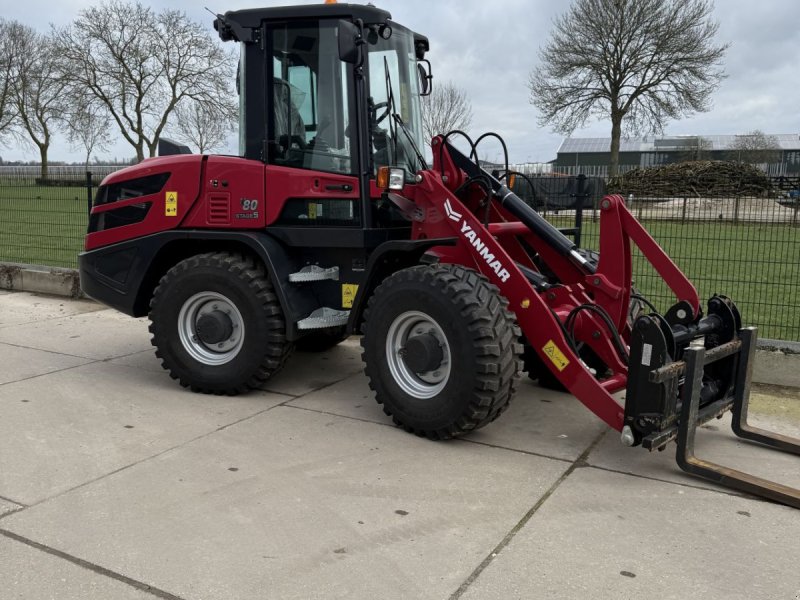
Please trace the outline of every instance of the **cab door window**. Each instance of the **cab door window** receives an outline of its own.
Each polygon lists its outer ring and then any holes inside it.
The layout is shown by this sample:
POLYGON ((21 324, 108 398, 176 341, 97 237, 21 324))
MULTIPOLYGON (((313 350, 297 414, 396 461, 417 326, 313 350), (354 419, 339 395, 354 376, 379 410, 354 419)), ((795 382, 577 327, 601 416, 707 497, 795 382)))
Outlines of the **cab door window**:
POLYGON ((355 172, 354 146, 351 142, 351 84, 346 66, 338 57, 337 27, 334 22, 324 22, 278 25, 272 31, 272 57, 270 77, 273 107, 269 120, 269 162, 273 164, 331 172, 351 174, 355 172))

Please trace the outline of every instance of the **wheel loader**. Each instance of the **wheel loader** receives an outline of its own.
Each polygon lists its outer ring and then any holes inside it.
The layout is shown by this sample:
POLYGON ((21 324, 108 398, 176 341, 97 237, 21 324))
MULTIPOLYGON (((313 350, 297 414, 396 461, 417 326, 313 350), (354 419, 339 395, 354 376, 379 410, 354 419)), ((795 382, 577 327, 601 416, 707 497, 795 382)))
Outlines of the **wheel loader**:
POLYGON ((462 132, 441 132, 423 152, 420 102, 433 86, 428 39, 393 21, 389 13, 371 5, 326 4, 239 10, 217 16, 214 25, 222 40, 239 43, 239 156, 197 155, 163 139, 158 156, 107 176, 97 190, 80 264, 81 286, 88 295, 133 317, 149 316, 152 341, 165 369, 183 386, 208 394, 239 394, 260 386, 281 369, 293 349, 322 350, 361 332, 365 371, 377 401, 399 426, 418 435, 440 440, 465 435, 498 419, 514 396, 521 372, 559 384, 617 432, 623 444, 660 451, 676 440, 678 463, 684 470, 737 489, 800 508, 798 491, 694 457, 695 428, 731 409, 735 434, 797 455, 799 441, 753 428, 746 419, 757 332, 745 326, 732 299, 716 294, 703 305, 694 286, 629 212, 622 197, 610 195, 601 200, 599 253, 585 251, 512 192, 508 167, 489 173, 477 160, 479 144, 498 135, 489 132, 473 140, 462 132), (632 291, 632 245, 636 246, 674 294, 676 303, 662 311, 632 291), (647 307, 633 316, 632 306, 647 307))

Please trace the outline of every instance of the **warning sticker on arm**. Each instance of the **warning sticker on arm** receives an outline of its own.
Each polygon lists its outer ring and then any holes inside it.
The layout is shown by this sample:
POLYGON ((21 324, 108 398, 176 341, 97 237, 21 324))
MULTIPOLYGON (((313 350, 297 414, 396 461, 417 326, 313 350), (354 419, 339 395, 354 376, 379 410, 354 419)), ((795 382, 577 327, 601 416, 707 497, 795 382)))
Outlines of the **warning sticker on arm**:
POLYGON ((562 371, 571 363, 564 354, 558 347, 553 340, 549 340, 542 349, 544 353, 551 361, 559 371, 562 371))

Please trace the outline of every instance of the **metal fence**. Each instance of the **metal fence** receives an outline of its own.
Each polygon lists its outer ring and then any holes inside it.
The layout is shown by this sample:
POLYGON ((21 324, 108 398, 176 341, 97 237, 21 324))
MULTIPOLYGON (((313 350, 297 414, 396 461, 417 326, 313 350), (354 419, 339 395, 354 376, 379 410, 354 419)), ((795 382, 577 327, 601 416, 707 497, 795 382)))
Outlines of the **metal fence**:
MULTIPOLYGON (((704 197, 657 195, 625 195, 630 209, 698 288, 703 299, 717 292, 736 299, 746 323, 758 325, 762 337, 786 340, 800 340, 800 306, 796 299, 800 293, 800 179, 777 178, 772 180, 771 188, 758 196, 704 197)), ((90 175, 82 168, 52 167, 47 185, 39 179, 39 167, 0 167, 0 261, 75 268, 87 225, 87 210, 97 184, 108 173, 121 167, 92 167, 90 175)), ((579 177, 533 176, 526 180, 519 178, 515 184, 516 191, 559 227, 572 230, 584 247, 597 249, 599 244, 599 214, 596 208, 605 191, 604 179, 587 178, 583 187, 578 187, 579 177), (577 200, 585 194, 585 211, 575 211, 577 200)), ((672 303, 672 297, 661 279, 637 253, 634 258, 635 285, 663 311, 672 303)))
MULTIPOLYGON (((781 177, 770 180, 768 189, 756 196, 701 197, 658 195, 623 195, 630 210, 696 286, 703 301, 716 292, 734 298, 747 324, 758 325, 760 337, 784 340, 800 340, 800 304, 796 300, 800 291, 800 178, 781 177)), ((530 179, 539 192, 525 198, 560 228, 573 229, 579 218, 577 177, 541 177, 530 179)), ((663 312, 674 303, 674 298, 660 277, 638 251, 634 248, 634 275, 636 287, 663 312)), ((601 180, 588 179, 581 218, 581 246, 595 250, 599 249, 599 201, 605 193, 601 180)), ((521 191, 524 198, 531 185, 526 181, 521 191)))
POLYGON ((77 254, 81 251, 88 220, 88 212, 94 192, 94 187, 107 174, 123 167, 117 166, 92 166, 90 173, 83 167, 50 166, 47 181, 41 180, 41 167, 2 166, 0 170, 0 261, 72 268, 77 267, 77 254))

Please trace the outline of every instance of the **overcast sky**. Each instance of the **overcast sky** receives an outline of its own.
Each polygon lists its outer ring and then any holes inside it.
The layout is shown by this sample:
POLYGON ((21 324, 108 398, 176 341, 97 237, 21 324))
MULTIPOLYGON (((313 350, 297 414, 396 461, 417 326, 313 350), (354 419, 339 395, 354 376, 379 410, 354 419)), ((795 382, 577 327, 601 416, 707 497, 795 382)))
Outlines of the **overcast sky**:
MULTIPOLYGON (((537 111, 529 104, 527 83, 529 71, 537 62, 538 48, 546 41, 554 16, 568 8, 568 0, 373 0, 374 4, 391 12, 395 21, 429 37, 435 81, 451 80, 465 89, 473 105, 474 116, 471 134, 492 130, 504 137, 509 147, 512 162, 553 160, 562 137, 537 125, 537 111)), ((800 2, 795 0, 716 0, 715 18, 720 22, 718 42, 731 42, 726 59, 727 78, 715 95, 712 111, 668 124, 666 133, 676 135, 737 134, 759 128, 768 133, 800 133, 800 59, 800 2)), ((0 0, 0 16, 44 29, 47 20, 59 25, 72 21, 81 9, 95 3, 91 0, 0 0)), ((206 5, 215 12, 271 5, 304 4, 309 2, 287 0, 246 2, 239 0, 148 0, 154 8, 169 7, 186 11, 193 18, 206 24, 213 33, 211 15, 202 8, 206 5)), ((60 135, 51 148, 51 160, 80 160, 80 153, 72 153, 60 135)), ((610 137, 610 123, 596 122, 572 134, 576 137, 610 137)), ((37 152, 0 147, 0 155, 7 159, 37 158, 37 152)), ((135 154, 130 147, 121 142, 108 153, 121 158, 135 154)), ((488 144, 480 156, 498 159, 497 150, 488 144)))

